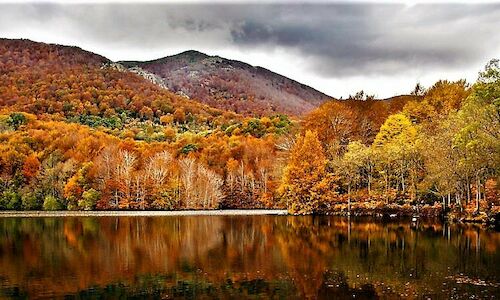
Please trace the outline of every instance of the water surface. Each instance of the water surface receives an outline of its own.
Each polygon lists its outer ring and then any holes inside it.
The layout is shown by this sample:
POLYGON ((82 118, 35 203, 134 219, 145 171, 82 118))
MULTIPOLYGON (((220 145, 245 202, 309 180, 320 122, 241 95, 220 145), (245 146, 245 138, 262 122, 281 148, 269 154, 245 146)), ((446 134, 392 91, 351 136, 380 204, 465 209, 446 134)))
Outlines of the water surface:
POLYGON ((64 217, 42 218, 0 218, 0 297, 17 298, 57 297, 96 298, 140 297, 148 296, 154 298, 260 298, 381 299, 407 298, 412 299, 468 299, 472 297, 486 299, 500 297, 500 233, 471 226, 420 223, 415 226, 407 221, 386 224, 371 220, 351 220, 335 217, 251 216, 173 216, 169 217, 64 217))

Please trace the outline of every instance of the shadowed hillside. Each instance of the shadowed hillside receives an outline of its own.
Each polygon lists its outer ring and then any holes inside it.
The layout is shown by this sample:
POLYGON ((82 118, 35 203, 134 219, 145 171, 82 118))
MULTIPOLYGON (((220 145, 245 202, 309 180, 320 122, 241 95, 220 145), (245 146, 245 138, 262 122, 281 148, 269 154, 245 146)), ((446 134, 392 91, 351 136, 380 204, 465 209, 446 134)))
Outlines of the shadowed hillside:
POLYGON ((201 101, 212 106, 248 115, 264 115, 282 113, 300 115, 313 109, 331 97, 305 85, 263 68, 254 66, 235 60, 230 60, 216 56, 209 56, 203 53, 191 50, 172 56, 145 62, 120 62, 128 67, 138 66, 163 78, 167 86, 173 91, 201 101))

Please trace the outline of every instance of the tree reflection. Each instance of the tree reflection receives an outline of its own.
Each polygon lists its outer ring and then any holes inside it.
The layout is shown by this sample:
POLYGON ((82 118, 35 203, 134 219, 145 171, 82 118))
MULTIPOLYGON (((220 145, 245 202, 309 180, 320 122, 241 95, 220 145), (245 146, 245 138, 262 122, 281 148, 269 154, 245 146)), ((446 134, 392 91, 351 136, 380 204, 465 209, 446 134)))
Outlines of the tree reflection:
MULTIPOLYGON (((483 278, 494 284, 500 282, 500 271, 496 267, 500 262, 500 233, 467 226, 432 224, 420 224, 416 227, 407 222, 382 224, 374 221, 327 217, 243 216, 191 217, 123 217, 79 218, 0 218, 0 295, 59 296, 74 294, 84 295, 103 294, 134 295, 153 294, 187 298, 200 296, 226 298, 235 296, 262 295, 281 298, 305 297, 314 298, 372 298, 385 295, 405 295, 417 298, 422 295, 439 295, 447 298, 454 282, 448 278, 460 273, 471 278, 483 278)), ((488 291, 493 286, 480 288, 488 291)))

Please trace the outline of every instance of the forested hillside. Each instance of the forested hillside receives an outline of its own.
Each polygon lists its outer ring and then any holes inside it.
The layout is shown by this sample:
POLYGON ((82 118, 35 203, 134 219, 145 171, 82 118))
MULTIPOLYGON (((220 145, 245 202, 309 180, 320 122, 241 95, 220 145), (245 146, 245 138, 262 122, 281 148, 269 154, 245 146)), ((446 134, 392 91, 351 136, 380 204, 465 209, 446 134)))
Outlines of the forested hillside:
MULTIPOLYGON (((220 99, 211 95, 200 96, 210 100, 188 99, 162 87, 140 72, 118 67, 104 57, 76 48, 17 40, 2 39, 0 45, 0 209, 175 209, 284 207, 295 213, 371 214, 392 212, 408 214, 423 213, 435 215, 447 210, 457 217, 465 216, 482 221, 499 211, 500 133, 500 69, 498 60, 492 60, 480 74, 478 81, 472 84, 461 81, 439 81, 426 90, 419 88, 411 95, 379 100, 355 97, 348 100, 325 100, 301 118, 273 113, 274 109, 261 111, 262 106, 239 106, 243 103, 228 96, 224 105, 218 105, 220 99), (233 105, 235 110, 247 114, 255 109, 257 117, 250 117, 221 109, 233 105)), ((151 64, 150 72, 158 72, 153 65, 170 67, 162 69, 166 74, 179 66, 170 61, 151 64)), ((196 52, 193 58, 196 62, 213 59, 196 52)), ((179 72, 173 71, 175 78, 183 78, 179 72)), ((227 83, 214 83, 221 88, 227 83)), ((178 80, 179 88, 186 82, 178 80)))
POLYGON ((119 122, 118 118, 127 117, 153 121, 164 115, 171 114, 175 121, 182 123, 187 120, 200 124, 222 119, 226 121, 235 118, 234 114, 225 114, 221 111, 176 95, 155 85, 131 72, 123 72, 106 66, 110 61, 103 57, 78 48, 32 42, 28 40, 10 40, 0 39, 1 69, 0 85, 2 100, 1 105, 39 115, 46 114, 90 123, 94 121, 109 125, 119 122))
POLYGON ((287 116, 279 115, 261 118, 245 118, 234 113, 222 111, 176 95, 153 84, 135 73, 108 67, 109 60, 77 48, 42 44, 24 40, 0 40, 0 64, 1 150, 0 168, 2 181, 0 207, 10 209, 45 209, 63 208, 76 209, 139 208, 143 209, 219 207, 258 207, 275 204, 270 202, 272 189, 278 179, 274 173, 276 163, 275 146, 278 139, 291 131, 292 123, 287 116))

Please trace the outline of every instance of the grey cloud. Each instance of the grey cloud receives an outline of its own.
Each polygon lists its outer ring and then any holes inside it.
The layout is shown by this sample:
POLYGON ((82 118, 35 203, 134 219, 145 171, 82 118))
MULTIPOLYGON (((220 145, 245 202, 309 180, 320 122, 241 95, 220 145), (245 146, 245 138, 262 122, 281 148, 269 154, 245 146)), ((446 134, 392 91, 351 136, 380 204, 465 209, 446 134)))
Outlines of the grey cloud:
POLYGON ((500 5, 473 6, 469 5, 419 5, 412 7, 400 5, 318 5, 298 7, 295 11, 279 10, 274 18, 269 15, 245 20, 242 25, 232 30, 232 36, 235 43, 249 46, 263 44, 273 47, 294 47, 305 55, 313 55, 312 66, 324 75, 335 77, 365 73, 373 74, 391 72, 399 72, 404 69, 427 66, 435 68, 444 67, 462 67, 486 56, 496 54, 500 44, 500 35, 497 30, 500 26, 500 5), (490 47, 483 47, 487 41, 490 47))
POLYGON ((307 60, 309 69, 328 78, 367 74, 374 75, 391 73, 400 74, 412 68, 455 69, 477 64, 478 60, 483 62, 495 55, 500 48, 500 17, 500 4, 468 5, 422 5, 408 6, 396 4, 295 4, 291 5, 275 4, 148 4, 61 5, 57 4, 0 5, 0 36, 6 32, 29 30, 34 27, 72 35, 81 40, 119 49, 130 48, 161 49, 174 45, 190 49, 223 49, 228 47, 238 49, 281 49, 298 52, 307 60))

